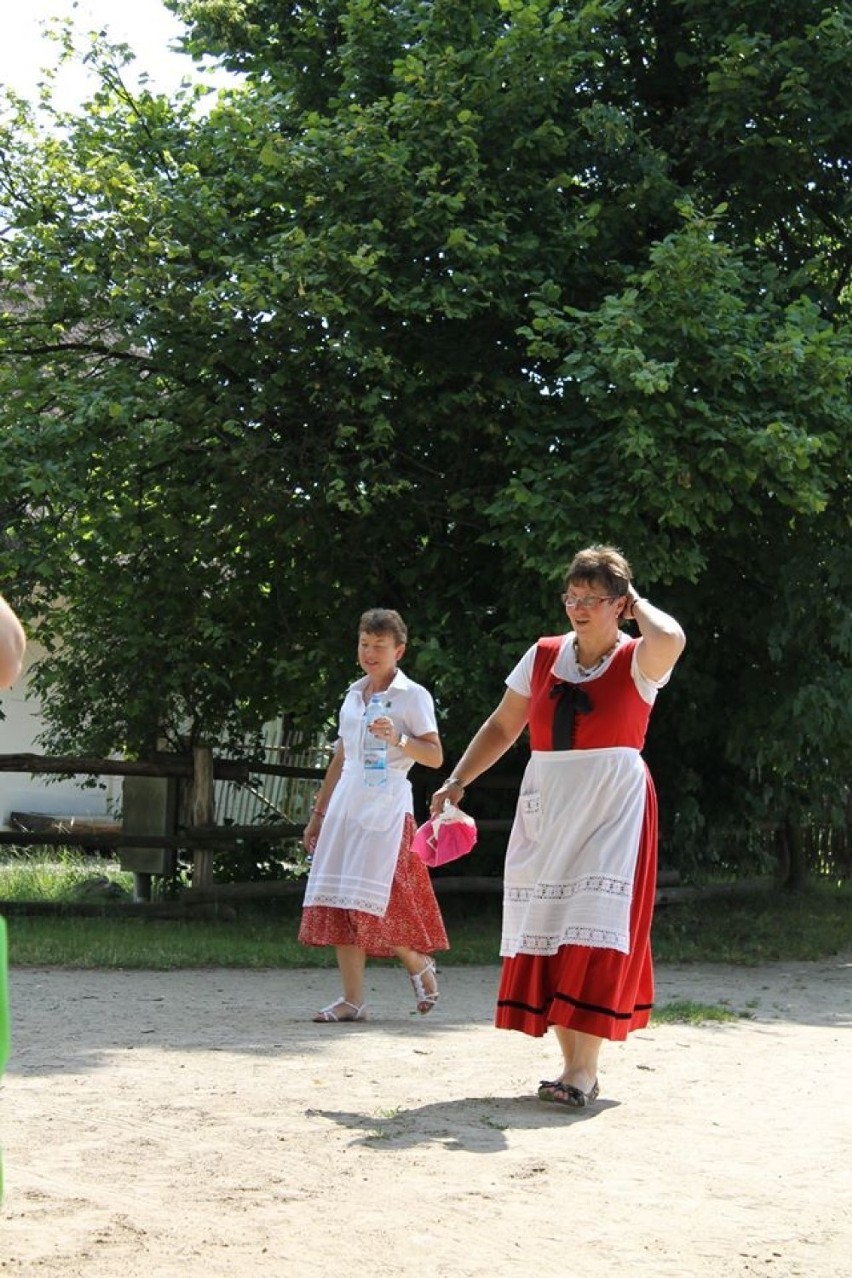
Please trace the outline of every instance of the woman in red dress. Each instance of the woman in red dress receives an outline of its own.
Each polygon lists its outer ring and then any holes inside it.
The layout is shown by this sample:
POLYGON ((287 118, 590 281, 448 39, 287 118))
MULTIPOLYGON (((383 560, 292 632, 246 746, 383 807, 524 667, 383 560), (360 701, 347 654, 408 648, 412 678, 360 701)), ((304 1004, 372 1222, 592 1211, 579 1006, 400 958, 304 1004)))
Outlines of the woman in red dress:
POLYGON ((501 954, 503 961, 495 1024, 539 1037, 552 1027, 563 1054, 559 1075, 538 1085, 538 1099, 580 1109, 599 1095, 598 1060, 603 1040, 620 1040, 648 1023, 654 995, 650 935, 656 881, 657 811, 653 781, 640 754, 656 693, 667 681, 686 641, 679 623, 637 593, 627 559, 611 546, 592 546, 576 555, 565 575, 563 601, 572 628, 567 634, 539 639, 509 674, 504 698, 472 739, 453 773, 433 797, 431 810, 438 812, 447 798, 458 804, 467 786, 496 762, 528 725, 531 747, 506 856, 501 954), (630 619, 636 622, 640 638, 629 638, 619 626, 630 619))

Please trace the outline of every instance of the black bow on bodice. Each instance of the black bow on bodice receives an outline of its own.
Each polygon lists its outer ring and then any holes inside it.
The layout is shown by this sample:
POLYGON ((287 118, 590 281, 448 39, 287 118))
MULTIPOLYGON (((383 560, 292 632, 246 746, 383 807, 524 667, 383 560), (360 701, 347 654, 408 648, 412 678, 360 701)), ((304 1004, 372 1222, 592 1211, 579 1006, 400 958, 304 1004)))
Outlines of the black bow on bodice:
POLYGON ((552 730, 552 750, 567 750, 573 747, 574 720, 576 714, 589 714, 592 710, 592 703, 587 693, 578 685, 560 681, 555 683, 550 692, 550 698, 558 698, 554 711, 552 730))

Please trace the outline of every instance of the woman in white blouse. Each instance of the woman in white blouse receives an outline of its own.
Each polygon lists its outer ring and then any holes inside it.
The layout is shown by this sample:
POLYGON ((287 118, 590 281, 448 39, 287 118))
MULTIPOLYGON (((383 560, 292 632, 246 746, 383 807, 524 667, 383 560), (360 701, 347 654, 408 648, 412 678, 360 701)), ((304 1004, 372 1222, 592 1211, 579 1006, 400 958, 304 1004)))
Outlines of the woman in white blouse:
POLYGON ((312 857, 299 936, 303 944, 335 946, 343 996, 317 1013, 313 1020, 323 1023, 365 1021, 364 978, 367 957, 397 957, 408 972, 420 1014, 431 1012, 439 997, 433 952, 448 948, 447 937, 429 874, 411 848, 415 828, 411 786, 406 775, 415 762, 436 769, 444 759, 431 694, 399 669, 407 639, 406 625, 394 609, 370 609, 359 620, 357 658, 365 675, 350 686, 339 713, 339 737, 304 834, 304 845, 312 857), (363 763, 366 731, 388 743, 388 776, 385 784, 374 790, 365 785, 363 763), (383 696, 385 713, 366 726, 366 708, 375 693, 383 696))

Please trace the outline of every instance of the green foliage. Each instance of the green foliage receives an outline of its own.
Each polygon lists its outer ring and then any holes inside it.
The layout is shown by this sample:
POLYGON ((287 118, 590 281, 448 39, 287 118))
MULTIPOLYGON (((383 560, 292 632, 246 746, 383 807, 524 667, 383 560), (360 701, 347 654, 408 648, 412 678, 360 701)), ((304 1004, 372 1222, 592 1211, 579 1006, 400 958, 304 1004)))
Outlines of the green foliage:
POLYGON ((237 883, 297 879, 306 877, 308 868, 304 849, 299 840, 269 842, 264 840, 260 826, 257 838, 247 838, 236 842, 232 848, 217 852, 215 866, 215 878, 217 883, 237 883))
POLYGON ((37 673, 52 748, 145 752, 159 739, 241 737, 280 710, 310 729, 336 705, 353 668, 355 619, 370 604, 400 607, 413 632, 406 668, 434 689, 451 758, 501 693, 504 675, 530 641, 561 626, 558 580, 574 549, 595 540, 616 541, 631 557, 641 589, 679 616, 690 638, 686 658, 656 712, 649 747, 668 843, 691 849, 714 827, 804 813, 834 819, 846 801, 850 760, 849 399, 848 15, 842 4, 592 0, 581 5, 536 1, 174 0, 195 54, 215 53, 247 79, 213 101, 189 85, 173 100, 124 88, 120 55, 98 44, 90 55, 100 86, 79 117, 42 124, 26 104, 11 102, 0 130, 0 198, 8 231, 0 241, 0 503, 5 531, 0 568, 49 655, 37 673))

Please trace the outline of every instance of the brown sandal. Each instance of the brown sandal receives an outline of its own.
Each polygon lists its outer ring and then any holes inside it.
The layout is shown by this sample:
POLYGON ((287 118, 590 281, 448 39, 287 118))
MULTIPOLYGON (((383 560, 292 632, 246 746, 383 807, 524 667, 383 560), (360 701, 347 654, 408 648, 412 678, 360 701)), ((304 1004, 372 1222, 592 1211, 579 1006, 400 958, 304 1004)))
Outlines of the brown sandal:
POLYGON ((599 1084, 597 1079, 586 1094, 576 1087, 558 1080, 551 1081, 543 1080, 539 1083, 538 1094, 538 1100, 571 1108, 583 1108, 592 1104, 599 1097, 599 1084))

